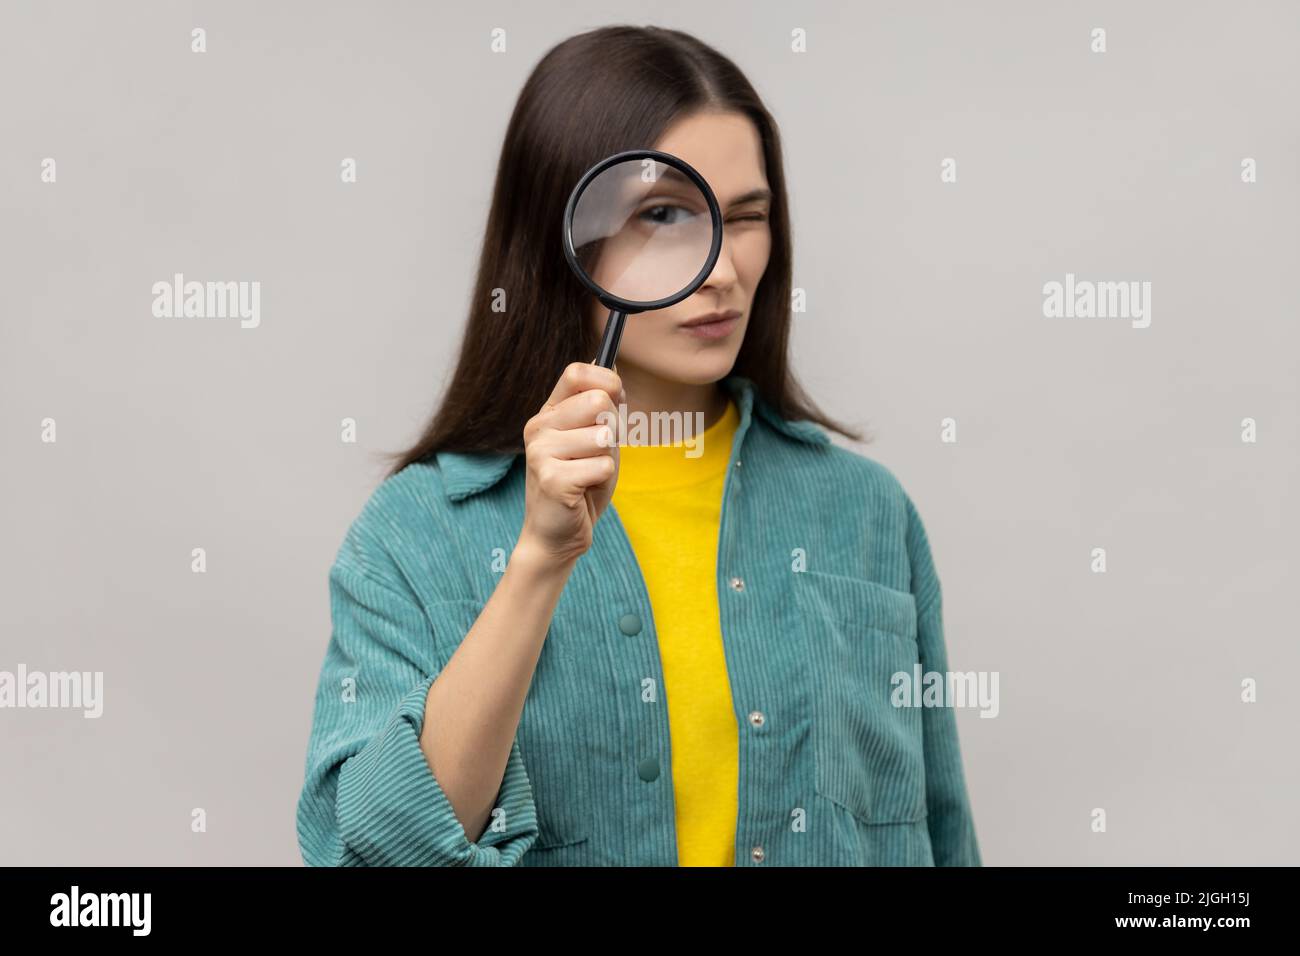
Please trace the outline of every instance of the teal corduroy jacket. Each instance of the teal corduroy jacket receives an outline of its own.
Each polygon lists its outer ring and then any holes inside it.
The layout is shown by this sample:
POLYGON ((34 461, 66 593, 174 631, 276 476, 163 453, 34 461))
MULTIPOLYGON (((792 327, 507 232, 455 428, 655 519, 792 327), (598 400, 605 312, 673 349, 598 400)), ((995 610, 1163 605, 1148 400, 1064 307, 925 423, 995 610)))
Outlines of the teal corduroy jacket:
MULTIPOLYGON (((488 829, 476 843, 467 836, 418 745, 428 688, 473 624, 494 588, 524 520, 523 456, 441 453, 382 482, 348 531, 329 575, 333 627, 319 682, 296 822, 301 854, 309 865, 554 866, 676 865, 677 860, 668 712, 651 605, 633 550, 612 504, 597 522, 592 548, 578 560, 561 596, 535 672, 488 829)), ((834 444, 818 425, 780 418, 745 377, 725 379, 741 413, 725 480, 717 568, 721 631, 739 735, 737 866, 980 865, 980 856, 963 773, 954 710, 891 705, 893 674, 948 670, 938 579, 923 524, 910 498, 886 466, 834 444)))

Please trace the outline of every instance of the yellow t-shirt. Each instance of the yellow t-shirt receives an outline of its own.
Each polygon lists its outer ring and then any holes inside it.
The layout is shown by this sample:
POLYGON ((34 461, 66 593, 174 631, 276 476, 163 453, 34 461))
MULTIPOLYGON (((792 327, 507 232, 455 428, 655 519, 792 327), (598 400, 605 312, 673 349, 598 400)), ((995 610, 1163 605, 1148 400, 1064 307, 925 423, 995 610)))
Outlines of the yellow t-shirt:
POLYGON ((723 486, 739 416, 734 401, 729 401, 725 415, 703 432, 698 457, 689 457, 685 445, 620 445, 620 469, 612 503, 628 535, 647 586, 664 675, 664 694, 668 710, 679 866, 734 866, 738 798, 739 736, 721 635, 716 569, 723 486))

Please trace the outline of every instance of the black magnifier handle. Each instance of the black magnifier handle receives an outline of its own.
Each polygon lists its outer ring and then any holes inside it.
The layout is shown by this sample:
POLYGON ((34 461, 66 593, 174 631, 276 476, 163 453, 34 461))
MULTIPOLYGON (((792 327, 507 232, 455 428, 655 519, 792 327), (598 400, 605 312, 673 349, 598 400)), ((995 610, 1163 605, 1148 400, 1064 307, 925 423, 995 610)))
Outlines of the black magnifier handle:
POLYGON ((611 309, 604 331, 597 358, 593 364, 607 368, 612 369, 616 358, 627 313, 618 309, 611 309))

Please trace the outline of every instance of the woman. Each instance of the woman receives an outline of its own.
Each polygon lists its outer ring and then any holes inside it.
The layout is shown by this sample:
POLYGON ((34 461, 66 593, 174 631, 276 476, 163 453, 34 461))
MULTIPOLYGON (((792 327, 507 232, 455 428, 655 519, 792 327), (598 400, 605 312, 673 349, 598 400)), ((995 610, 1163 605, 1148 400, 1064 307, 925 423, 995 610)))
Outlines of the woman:
POLYGON ((749 83, 730 61, 690 36, 665 29, 612 27, 573 37, 547 53, 526 83, 506 132, 470 316, 454 375, 430 427, 376 491, 346 536, 330 575, 333 630, 320 681, 297 827, 303 858, 311 865, 979 865, 952 710, 892 707, 892 676, 946 668, 940 589, 922 524, 909 497, 885 467, 833 444, 819 425, 857 438, 819 412, 797 386, 787 366, 791 257, 788 207, 777 128, 749 83), (615 372, 591 364, 606 312, 569 271, 557 240, 564 204, 583 171, 609 154, 645 145, 678 155, 704 174, 724 210, 724 248, 708 281, 680 304, 628 319, 615 372), (667 411, 706 426, 686 443, 619 447, 606 423, 667 411))

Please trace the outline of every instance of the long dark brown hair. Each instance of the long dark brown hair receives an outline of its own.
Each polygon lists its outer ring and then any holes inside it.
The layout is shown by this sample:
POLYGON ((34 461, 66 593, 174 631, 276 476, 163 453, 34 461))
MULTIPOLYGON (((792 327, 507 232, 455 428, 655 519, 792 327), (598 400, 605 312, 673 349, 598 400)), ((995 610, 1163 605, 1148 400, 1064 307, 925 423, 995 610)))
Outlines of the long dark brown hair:
POLYGON ((564 206, 573 187, 585 171, 604 157, 627 149, 652 147, 677 118, 699 111, 735 111, 750 117, 760 135, 772 201, 769 216, 771 247, 767 268, 756 290, 745 336, 732 372, 751 379, 760 395, 784 418, 815 422, 857 441, 861 434, 826 417, 805 393, 788 368, 792 254, 788 206, 778 127, 748 80, 732 61, 687 33, 656 27, 609 26, 571 37, 551 49, 535 67, 520 93, 504 137, 476 280, 456 366, 437 411, 414 446, 390 456, 392 474, 443 449, 470 452, 521 452, 523 427, 549 395, 564 368, 572 361, 591 361, 599 345, 588 321, 591 294, 571 272, 562 253, 560 237, 564 206), (501 293, 505 296, 505 312, 492 310, 501 293))

